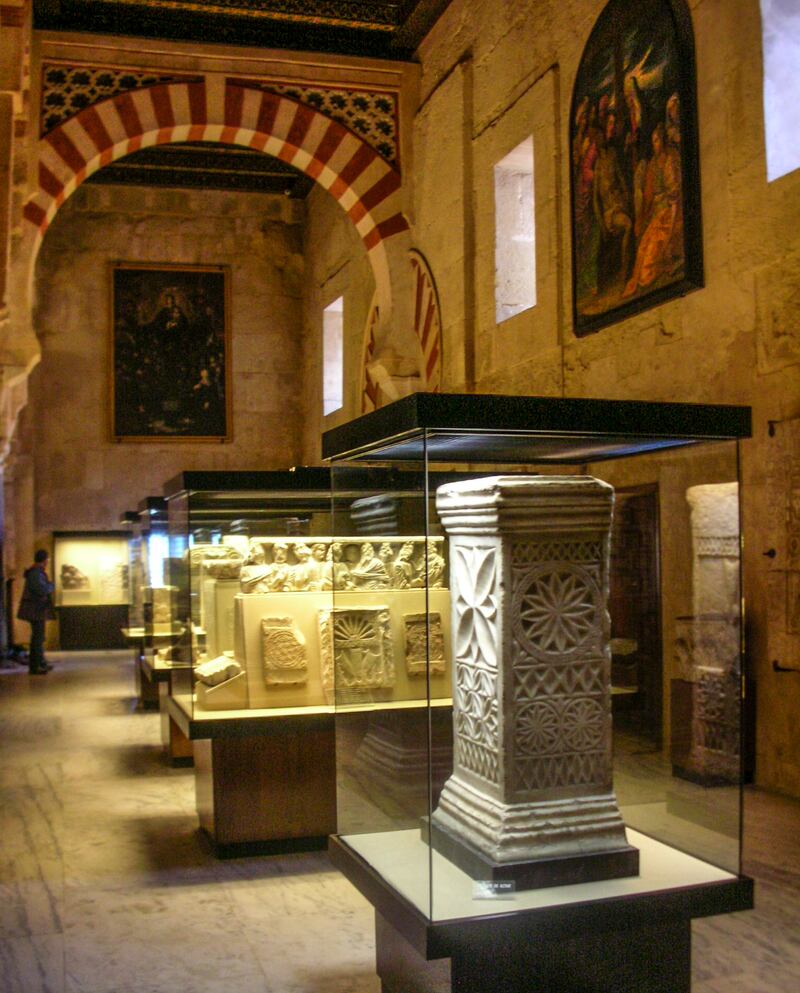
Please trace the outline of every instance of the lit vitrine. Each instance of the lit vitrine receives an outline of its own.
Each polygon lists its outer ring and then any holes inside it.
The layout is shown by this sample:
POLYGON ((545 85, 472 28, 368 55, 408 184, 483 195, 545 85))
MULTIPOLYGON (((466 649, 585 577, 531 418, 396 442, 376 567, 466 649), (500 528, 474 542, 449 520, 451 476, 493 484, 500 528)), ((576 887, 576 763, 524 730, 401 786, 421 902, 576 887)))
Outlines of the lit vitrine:
MULTIPOLYGON (((613 951, 598 950, 584 928, 641 921, 627 942, 633 960, 685 948, 664 990, 684 989, 690 917, 747 907, 751 899, 750 881, 741 876, 741 788, 743 777, 743 630, 741 620, 739 442, 749 435, 749 408, 550 398, 417 394, 324 434, 323 453, 332 463, 333 539, 348 535, 354 504, 349 479, 366 468, 396 473, 396 478, 418 481, 415 526, 387 518, 334 586, 330 627, 337 737, 337 835, 332 843, 333 859, 374 904, 378 913, 378 958, 385 989, 404 988, 390 951, 399 935, 423 957, 451 956, 454 988, 483 989, 475 964, 511 932, 550 929, 537 949, 491 964, 501 989, 508 969, 560 969, 577 956, 591 982, 603 982, 620 966, 613 951), (653 942, 644 922, 663 914, 669 919, 669 937, 653 942)), ((396 493, 378 484, 369 497, 374 505, 396 502, 396 493)))
POLYGON ((65 649, 124 648, 126 643, 122 630, 127 627, 130 595, 129 532, 125 531, 86 532, 56 532, 53 536, 53 563, 54 601, 58 611, 60 648, 65 649))

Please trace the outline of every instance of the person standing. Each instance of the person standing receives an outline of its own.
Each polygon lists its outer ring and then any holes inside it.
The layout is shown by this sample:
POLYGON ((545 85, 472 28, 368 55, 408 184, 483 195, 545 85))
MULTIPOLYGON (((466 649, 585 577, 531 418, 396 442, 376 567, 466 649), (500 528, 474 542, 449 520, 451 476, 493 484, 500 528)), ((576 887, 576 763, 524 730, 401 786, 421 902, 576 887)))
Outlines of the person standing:
POLYGON ((17 614, 18 619, 26 621, 31 625, 31 637, 29 653, 29 674, 46 674, 50 668, 44 659, 45 621, 54 617, 54 611, 52 598, 54 587, 47 574, 46 570, 49 554, 45 549, 38 549, 34 556, 34 563, 24 572, 24 587, 17 614))

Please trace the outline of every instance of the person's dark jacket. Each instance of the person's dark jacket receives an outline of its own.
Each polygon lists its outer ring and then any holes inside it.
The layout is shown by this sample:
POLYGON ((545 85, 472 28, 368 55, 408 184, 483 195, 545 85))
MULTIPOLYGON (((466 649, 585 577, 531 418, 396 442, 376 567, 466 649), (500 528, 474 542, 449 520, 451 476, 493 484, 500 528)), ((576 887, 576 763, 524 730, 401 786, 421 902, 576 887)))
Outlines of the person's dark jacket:
POLYGON ((37 564, 27 568, 24 574, 25 581, 22 595, 17 613, 17 618, 28 622, 50 619, 54 617, 54 612, 52 596, 54 588, 53 583, 50 582, 44 569, 37 564))

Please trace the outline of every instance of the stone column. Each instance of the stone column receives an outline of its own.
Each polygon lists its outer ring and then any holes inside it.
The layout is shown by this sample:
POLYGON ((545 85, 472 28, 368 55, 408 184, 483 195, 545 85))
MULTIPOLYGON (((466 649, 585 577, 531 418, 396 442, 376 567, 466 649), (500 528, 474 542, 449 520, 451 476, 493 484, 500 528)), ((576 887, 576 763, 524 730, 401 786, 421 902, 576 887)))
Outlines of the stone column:
POLYGON ((433 845, 476 879, 514 879, 519 887, 545 886, 637 874, 639 852, 629 846, 612 785, 609 623, 607 610, 609 546, 613 487, 589 476, 491 476, 442 486, 437 492, 437 511, 450 540, 454 674, 454 769, 431 819, 433 845))
POLYGON ((693 616, 685 620, 684 638, 689 646, 689 677, 693 685, 693 699, 690 753, 686 765, 676 770, 679 774, 708 786, 739 782, 740 775, 740 709, 739 542, 739 515, 738 482, 699 485, 687 488, 686 497, 691 510, 693 616))

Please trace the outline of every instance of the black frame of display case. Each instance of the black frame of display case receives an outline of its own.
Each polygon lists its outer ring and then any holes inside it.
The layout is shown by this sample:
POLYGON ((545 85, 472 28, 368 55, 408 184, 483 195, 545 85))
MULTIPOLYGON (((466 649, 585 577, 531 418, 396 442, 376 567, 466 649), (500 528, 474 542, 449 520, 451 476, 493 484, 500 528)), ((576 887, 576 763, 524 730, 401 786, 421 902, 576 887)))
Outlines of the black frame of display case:
MULTIPOLYGON (((128 621, 129 600, 121 604, 110 604, 66 606, 60 605, 56 607, 59 629, 59 646, 61 650, 116 650, 128 648, 130 643, 123 633, 128 621)), ((102 531, 81 530, 71 531, 56 531, 52 532, 53 548, 53 580, 55 584, 58 564, 56 545, 58 539, 98 539, 107 538, 130 539, 130 531, 115 529, 102 531)))
POLYGON ((384 460, 394 462, 421 462, 427 453, 428 461, 456 462, 583 463, 715 440, 734 440, 751 436, 751 408, 740 406, 571 398, 464 394, 416 393, 322 434, 322 458, 333 461, 384 460))
MULTIPOLYGON (((331 836, 329 851, 332 861, 375 907, 377 968, 384 993, 467 993, 515 993, 520 987, 535 993, 571 993, 588 989, 613 988, 620 993, 689 993, 692 918, 749 909, 753 906, 753 881, 740 873, 720 882, 674 887, 640 894, 453 920, 433 920, 412 904, 339 836, 331 836), (450 968, 435 968, 430 960, 450 958, 450 968)), ((417 393, 323 433, 322 456, 333 463, 454 463, 581 464, 716 441, 738 441, 751 435, 750 407, 576 398, 417 393)))

